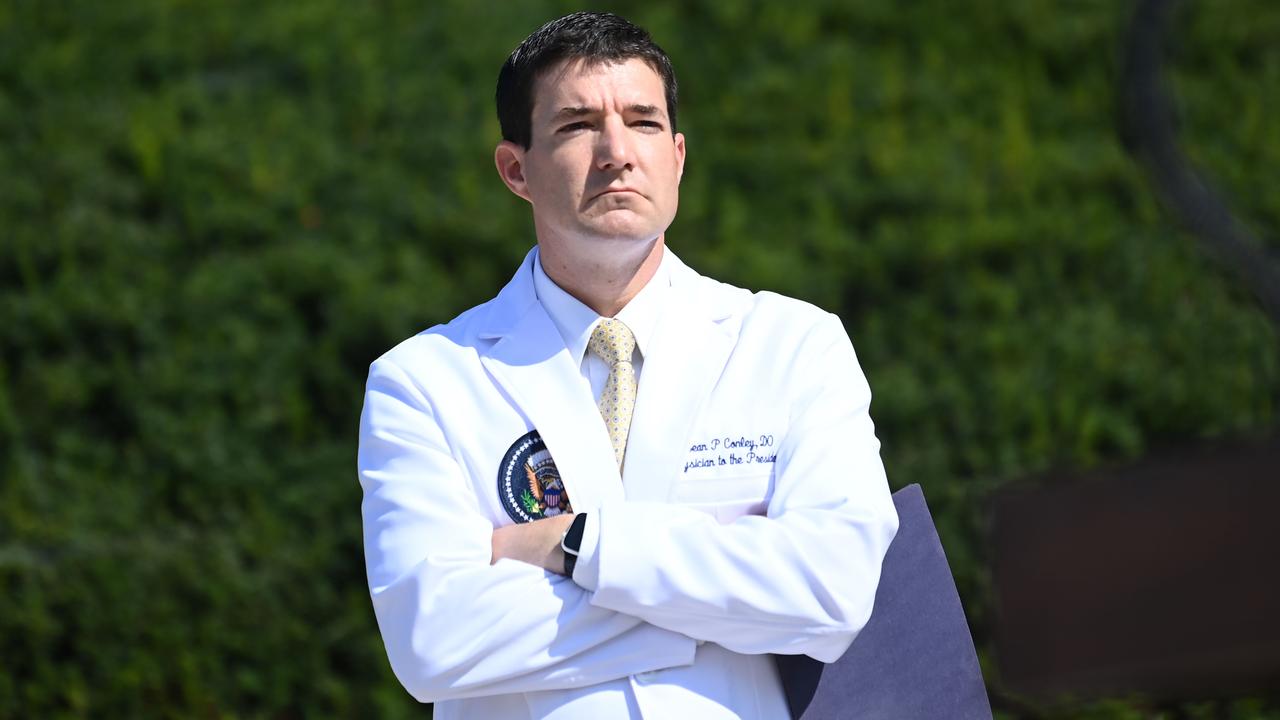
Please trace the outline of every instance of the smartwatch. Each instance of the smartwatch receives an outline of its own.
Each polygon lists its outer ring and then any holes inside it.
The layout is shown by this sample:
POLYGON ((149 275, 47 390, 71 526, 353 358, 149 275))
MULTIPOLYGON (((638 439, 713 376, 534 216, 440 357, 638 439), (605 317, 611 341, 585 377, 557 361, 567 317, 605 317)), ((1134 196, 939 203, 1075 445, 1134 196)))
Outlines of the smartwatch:
POLYGON ((564 574, 572 578, 580 550, 585 527, 587 514, 585 512, 576 514, 570 526, 562 537, 561 547, 564 552, 564 574))

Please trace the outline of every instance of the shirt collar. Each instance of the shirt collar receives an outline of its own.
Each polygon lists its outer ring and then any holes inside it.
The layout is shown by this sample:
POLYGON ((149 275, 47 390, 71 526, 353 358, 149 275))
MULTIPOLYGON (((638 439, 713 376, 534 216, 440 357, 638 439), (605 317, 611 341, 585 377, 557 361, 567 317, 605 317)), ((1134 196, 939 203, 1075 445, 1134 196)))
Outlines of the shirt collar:
MULTIPOLYGON (((593 310, 566 292, 547 276, 541 265, 540 254, 536 254, 533 264, 535 294, 561 335, 572 357, 580 364, 583 360, 592 331, 601 317, 593 310)), ((615 316, 633 332, 642 359, 650 347, 656 333, 663 296, 670 287, 670 253, 664 246, 662 259, 654 275, 639 293, 615 316)))

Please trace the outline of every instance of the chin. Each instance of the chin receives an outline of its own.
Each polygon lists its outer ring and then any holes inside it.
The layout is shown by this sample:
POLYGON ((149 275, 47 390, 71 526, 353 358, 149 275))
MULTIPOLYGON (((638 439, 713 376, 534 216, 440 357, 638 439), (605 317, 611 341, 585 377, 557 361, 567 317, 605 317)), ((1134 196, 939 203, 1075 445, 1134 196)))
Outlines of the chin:
POLYGON ((670 223, 670 218, 665 223, 655 222, 655 218, 626 211, 615 210, 602 216, 591 218, 582 224, 581 229, 582 233, 603 240, 624 243, 649 242, 659 237, 670 223))
POLYGON ((651 241, 662 234, 660 229, 655 228, 648 224, 643 225, 623 222, 621 223, 594 223, 590 226, 583 228, 583 234, 595 238, 600 241, 622 243, 637 243, 651 241))

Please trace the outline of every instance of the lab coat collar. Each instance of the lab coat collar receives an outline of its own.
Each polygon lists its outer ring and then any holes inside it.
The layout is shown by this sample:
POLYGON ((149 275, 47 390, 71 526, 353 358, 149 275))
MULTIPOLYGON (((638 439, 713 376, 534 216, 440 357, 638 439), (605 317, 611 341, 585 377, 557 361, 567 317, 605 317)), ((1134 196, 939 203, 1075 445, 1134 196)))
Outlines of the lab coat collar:
MULTIPOLYGON (((662 267, 675 291, 667 296, 664 309, 682 301, 691 303, 677 313, 694 321, 701 320, 717 323, 730 317, 743 307, 748 292, 701 276, 682 262, 668 246, 664 251, 662 267)), ((515 331, 526 319, 525 314, 539 305, 533 282, 533 268, 539 254, 536 245, 528 253, 512 278, 492 301, 484 306, 486 314, 479 320, 478 335, 481 339, 495 339, 504 337, 515 331)))

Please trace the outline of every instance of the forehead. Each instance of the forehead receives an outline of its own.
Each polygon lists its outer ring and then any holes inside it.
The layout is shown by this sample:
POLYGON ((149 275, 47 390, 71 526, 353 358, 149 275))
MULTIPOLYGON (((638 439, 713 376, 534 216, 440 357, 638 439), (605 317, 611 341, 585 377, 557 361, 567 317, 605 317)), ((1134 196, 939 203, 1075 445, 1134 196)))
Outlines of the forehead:
POLYGON ((634 105, 652 105, 666 112, 665 89, 661 78, 648 63, 638 58, 630 58, 620 62, 587 63, 580 59, 565 60, 549 68, 539 76, 534 86, 532 111, 535 118, 551 116, 565 107, 583 107, 593 109, 604 109, 634 105))

